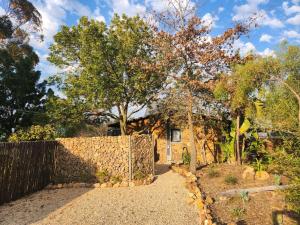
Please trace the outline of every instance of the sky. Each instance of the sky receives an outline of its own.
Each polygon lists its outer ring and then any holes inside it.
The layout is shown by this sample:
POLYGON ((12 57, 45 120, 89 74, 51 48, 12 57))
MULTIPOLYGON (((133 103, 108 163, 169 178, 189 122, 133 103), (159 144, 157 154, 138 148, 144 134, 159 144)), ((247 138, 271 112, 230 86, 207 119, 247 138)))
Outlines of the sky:
MULTIPOLYGON (((232 27, 234 23, 251 16, 255 13, 259 13, 258 27, 252 30, 247 36, 243 37, 235 43, 235 48, 240 48, 241 54, 245 54, 249 51, 253 51, 264 56, 269 55, 273 55, 279 43, 283 40, 287 40, 292 44, 300 45, 300 0, 203 0, 191 0, 197 7, 197 15, 207 21, 212 27, 212 35, 216 35, 220 34, 228 28, 232 27)), ((165 7, 165 0, 31 0, 42 16, 44 41, 42 42, 34 38, 31 39, 30 43, 36 50, 40 58, 38 69, 41 70, 43 79, 55 73, 57 69, 47 61, 48 49, 53 41, 53 37, 59 30, 61 25, 76 25, 81 16, 85 16, 109 23, 113 14, 116 13, 120 14, 124 13, 130 16, 138 14, 142 16, 153 10, 159 10, 165 7)), ((0 6, 0 15, 2 10, 0 6)))

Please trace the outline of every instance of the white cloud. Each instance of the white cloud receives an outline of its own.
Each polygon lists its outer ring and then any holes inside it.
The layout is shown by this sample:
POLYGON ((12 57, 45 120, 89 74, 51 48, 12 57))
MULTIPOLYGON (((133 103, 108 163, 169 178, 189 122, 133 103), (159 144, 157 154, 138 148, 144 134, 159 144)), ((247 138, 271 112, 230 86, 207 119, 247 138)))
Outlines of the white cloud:
POLYGON ((284 25, 280 20, 273 16, 271 17, 266 11, 259 8, 260 5, 268 3, 268 0, 247 0, 247 3, 242 5, 237 6, 236 4, 233 9, 234 13, 233 20, 236 21, 244 20, 255 15, 257 15, 258 16, 257 21, 258 24, 266 26, 269 26, 273 28, 279 28, 284 27, 284 25))
POLYGON ((146 11, 146 7, 144 5, 137 3, 132 2, 134 1, 124 0, 111 0, 110 3, 111 3, 111 7, 113 11, 113 13, 122 14, 124 13, 130 16, 133 16, 139 14, 139 15, 143 15, 146 11))
MULTIPOLYGON (((161 12, 165 10, 170 9, 170 7, 169 0, 145 0, 145 5, 151 9, 152 10, 159 12, 161 12)), ((181 0, 180 3, 183 7, 183 8, 187 8, 188 10, 194 8, 196 5, 194 1, 192 0, 181 0)), ((174 1, 172 2, 177 8, 178 4, 178 1, 174 1)))
POLYGON ((220 13, 224 11, 224 7, 219 7, 218 10, 219 14, 220 13))
POLYGON ((296 15, 295 16, 288 19, 287 18, 287 23, 294 25, 300 25, 300 13, 296 15))
POLYGON ((239 39, 235 41, 233 47, 235 50, 239 50, 241 55, 244 56, 252 52, 256 52, 256 47, 252 44, 254 43, 248 42, 244 42, 239 39))
POLYGON ((262 34, 259 40, 261 41, 259 42, 270 42, 272 38, 272 36, 267 34, 263 34, 263 36, 262 34))
POLYGON ((289 4, 286 0, 285 2, 283 2, 282 6, 286 15, 290 15, 296 13, 300 13, 300 6, 298 5, 296 5, 296 3, 290 7, 289 8, 289 4))
POLYGON ((92 11, 86 4, 82 4, 80 1, 76 0, 32 0, 33 3, 41 14, 42 15, 43 27, 44 43, 31 37, 31 45, 38 49, 42 49, 47 52, 48 45, 52 43, 53 37, 59 30, 61 25, 66 24, 67 14, 73 14, 80 17, 85 16, 96 19, 100 21, 105 21, 104 17, 101 15, 99 7, 92 11))
POLYGON ((206 13, 202 18, 203 22, 204 21, 203 25, 206 26, 210 27, 211 28, 216 26, 216 22, 219 18, 217 16, 213 16, 209 13, 206 13))
POLYGON ((258 54, 264 57, 270 57, 268 56, 276 57, 276 55, 274 51, 275 50, 272 50, 268 48, 265 48, 267 49, 263 49, 265 50, 261 52, 258 52, 258 54))
POLYGON ((0 8, 0 16, 5 14, 5 10, 1 7, 0 8))
POLYGON ((295 39, 300 39, 300 33, 296 32, 298 31, 292 30, 288 30, 290 31, 284 31, 283 35, 285 36, 283 37, 295 39))
POLYGON ((300 0, 292 0, 293 3, 296 4, 300 3, 300 0))

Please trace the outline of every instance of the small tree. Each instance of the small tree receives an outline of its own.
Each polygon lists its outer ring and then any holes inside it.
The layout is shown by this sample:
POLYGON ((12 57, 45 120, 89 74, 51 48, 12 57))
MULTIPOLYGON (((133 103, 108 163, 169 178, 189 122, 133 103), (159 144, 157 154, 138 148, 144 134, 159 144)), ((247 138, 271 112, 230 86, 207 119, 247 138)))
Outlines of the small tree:
POLYGON ((154 35, 145 21, 136 16, 131 18, 124 15, 122 17, 115 15, 108 26, 104 23, 93 20, 89 21, 86 17, 82 17, 78 25, 71 27, 63 26, 61 30, 54 38, 55 41, 50 48, 50 54, 49 61, 66 70, 57 76, 61 79, 61 89, 71 103, 70 105, 76 105, 95 116, 112 118, 119 121, 122 135, 127 134, 127 120, 133 115, 141 110, 154 99, 158 91, 163 85, 164 79, 158 75, 160 71, 148 71, 132 63, 137 57, 147 62, 153 62, 153 51, 147 42, 154 35))
POLYGON ((248 31, 248 26, 245 24, 238 24, 233 28, 226 31, 222 34, 215 37, 210 36, 211 27, 203 20, 195 15, 195 9, 190 1, 170 1, 168 9, 161 13, 155 13, 156 17, 160 23, 161 30, 156 28, 155 40, 151 43, 155 50, 159 53, 157 59, 156 63, 151 65, 147 64, 147 69, 152 70, 157 70, 157 68, 168 68, 167 73, 161 74, 169 79, 174 87, 180 88, 182 93, 186 96, 185 102, 185 109, 189 132, 191 152, 191 156, 190 171, 196 173, 196 149, 194 133, 194 118, 195 98, 198 96, 204 96, 212 90, 218 74, 229 69, 229 65, 238 59, 238 55, 232 50, 232 45, 235 40, 248 31))

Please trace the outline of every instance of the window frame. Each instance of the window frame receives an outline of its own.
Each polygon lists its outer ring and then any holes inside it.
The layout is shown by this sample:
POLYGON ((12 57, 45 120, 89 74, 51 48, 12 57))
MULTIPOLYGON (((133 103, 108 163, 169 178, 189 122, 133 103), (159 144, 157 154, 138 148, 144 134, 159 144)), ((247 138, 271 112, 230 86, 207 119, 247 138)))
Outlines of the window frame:
POLYGON ((171 128, 171 142, 174 143, 180 143, 182 138, 181 135, 182 131, 181 133, 181 129, 177 128, 171 128), (175 135, 173 135, 174 130, 176 133, 176 131, 179 132, 179 140, 174 140, 175 135))

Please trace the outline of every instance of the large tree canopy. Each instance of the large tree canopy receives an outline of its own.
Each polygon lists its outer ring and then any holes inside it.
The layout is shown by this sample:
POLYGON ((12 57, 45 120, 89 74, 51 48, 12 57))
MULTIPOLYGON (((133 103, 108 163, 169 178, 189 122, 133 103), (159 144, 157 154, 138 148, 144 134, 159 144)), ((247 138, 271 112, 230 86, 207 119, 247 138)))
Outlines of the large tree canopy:
POLYGON ((30 46, 26 45, 19 45, 12 43, 4 49, 0 49, 0 136, 5 137, 11 133, 13 128, 16 129, 29 126, 33 123, 33 118, 40 109, 45 92, 45 83, 38 84, 40 77, 40 72, 34 69, 38 61, 38 57, 30 46))
POLYGON ((67 105, 74 107, 79 107, 89 113, 94 115, 110 117, 119 121, 122 134, 126 134, 126 122, 132 115, 140 110, 154 98, 163 83, 158 71, 154 71, 150 72, 133 63, 137 58, 146 61, 150 61, 154 60, 153 51, 148 44, 148 39, 152 38, 152 31, 144 21, 137 16, 131 18, 124 15, 122 17, 115 15, 108 26, 104 23, 82 17, 78 25, 70 27, 63 26, 61 30, 54 38, 55 41, 50 48, 51 51, 49 61, 58 66, 64 70, 63 74, 59 74, 56 78, 61 81, 60 86, 62 92, 71 103, 67 105))

